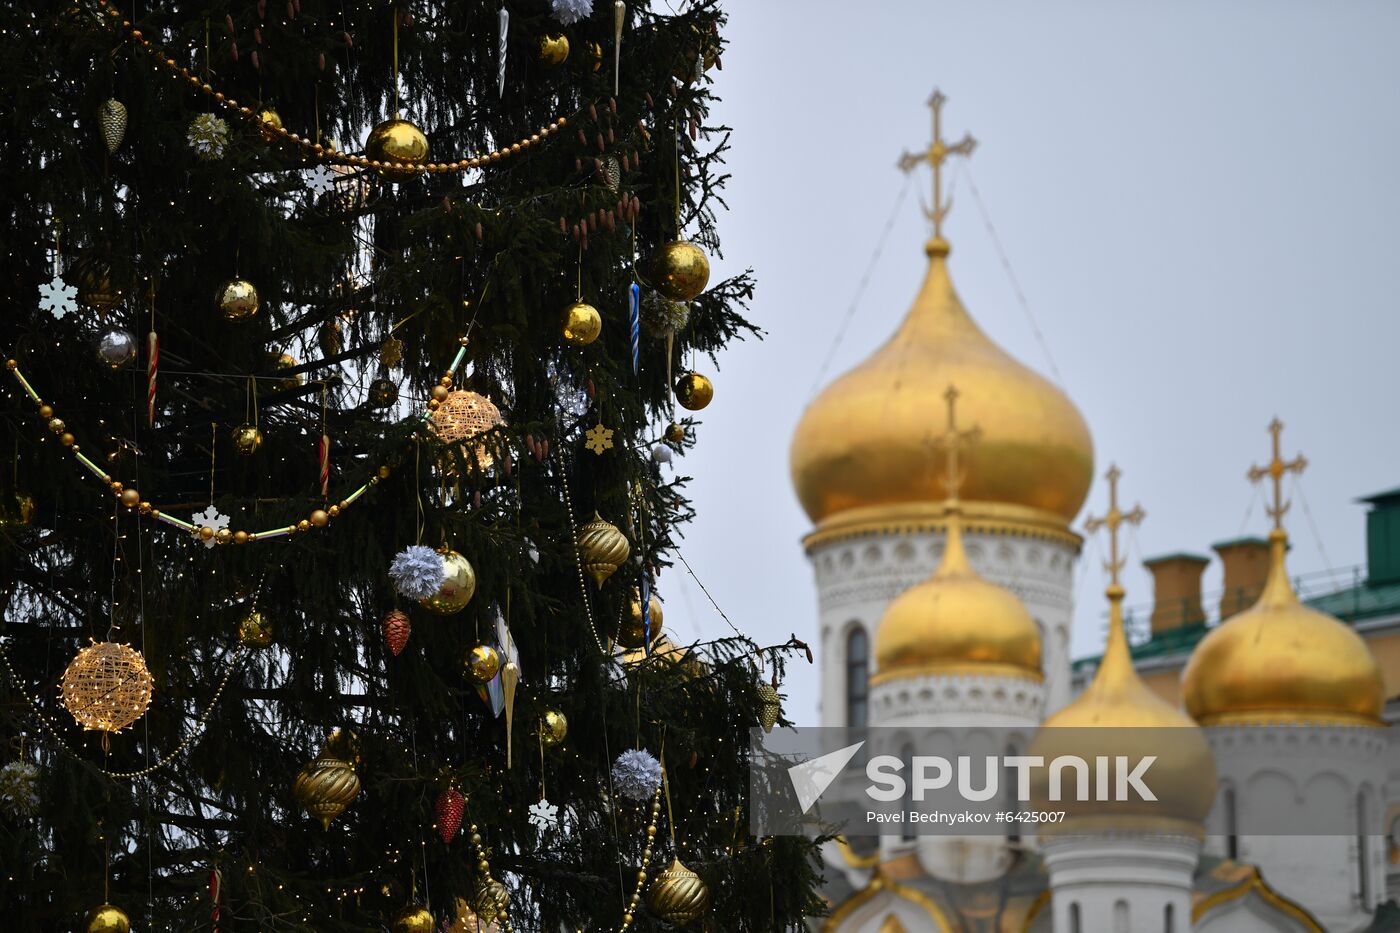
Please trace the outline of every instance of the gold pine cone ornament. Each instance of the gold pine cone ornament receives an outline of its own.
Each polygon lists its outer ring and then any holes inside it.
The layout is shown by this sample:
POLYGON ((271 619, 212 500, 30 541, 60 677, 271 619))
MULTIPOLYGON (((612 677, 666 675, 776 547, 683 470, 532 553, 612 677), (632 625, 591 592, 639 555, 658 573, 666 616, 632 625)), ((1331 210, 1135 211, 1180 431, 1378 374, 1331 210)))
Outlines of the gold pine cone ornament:
POLYGON ((604 519, 595 511, 591 520, 579 528, 577 546, 584 569, 600 590, 606 581, 630 555, 630 546, 625 536, 616 526, 604 519))
POLYGON ((301 769, 294 781, 293 792, 302 806, 328 830, 331 822, 342 814, 359 793, 361 784, 355 769, 355 739, 338 730, 328 740, 318 756, 301 769))
POLYGON ((708 258, 700 247, 688 241, 677 240, 663 244, 651 258, 650 267, 653 287, 665 297, 675 301, 690 301, 702 293, 707 285, 710 272, 708 258))
POLYGON ((775 687, 766 683, 762 683, 756 688, 759 701, 759 721, 765 733, 770 733, 776 724, 781 712, 781 704, 779 695, 775 687))
POLYGON ((130 933, 131 927, 129 919, 122 910, 111 904, 103 904, 89 912, 83 930, 87 933, 130 933))
POLYGON ((390 924, 391 933, 434 933, 436 926, 433 916, 429 911, 422 907, 409 906, 402 909, 395 915, 390 924))
POLYGON ((474 595, 476 580, 474 568, 464 556, 454 550, 448 549, 442 552, 442 558, 446 575, 444 582, 435 595, 419 600, 419 604, 429 611, 439 615, 450 615, 459 612, 466 607, 474 595))
POLYGON ((105 146, 109 154, 114 154, 123 142, 128 123, 128 112, 126 107, 115 98, 109 98, 99 106, 98 119, 105 146))
POLYGON ((377 169, 384 175, 392 179, 411 177, 417 173, 411 170, 401 168, 395 164, 420 165, 427 161, 429 149, 428 140, 422 130, 408 120, 395 119, 382 122, 372 130, 365 146, 365 154, 369 159, 387 164, 377 169))
POLYGON ((686 926, 700 917, 708 907, 709 891, 700 876, 682 864, 678 858, 674 858, 669 866, 657 876, 647 893, 647 903, 652 912, 667 922, 677 926, 686 926))

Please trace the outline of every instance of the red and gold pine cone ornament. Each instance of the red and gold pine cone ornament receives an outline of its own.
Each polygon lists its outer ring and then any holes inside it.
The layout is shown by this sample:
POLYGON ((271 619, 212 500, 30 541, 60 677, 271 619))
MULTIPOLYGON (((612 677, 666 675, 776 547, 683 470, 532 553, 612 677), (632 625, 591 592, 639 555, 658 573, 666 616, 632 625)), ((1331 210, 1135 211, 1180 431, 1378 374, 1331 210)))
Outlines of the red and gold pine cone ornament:
POLYGON ((435 802, 435 824, 438 834, 445 845, 450 843, 460 828, 464 813, 465 799, 455 786, 449 786, 440 793, 435 802))
POLYGON ((400 610, 392 610, 383 617, 381 624, 384 640, 392 655, 396 657, 402 652, 408 641, 411 634, 411 624, 408 616, 400 610))

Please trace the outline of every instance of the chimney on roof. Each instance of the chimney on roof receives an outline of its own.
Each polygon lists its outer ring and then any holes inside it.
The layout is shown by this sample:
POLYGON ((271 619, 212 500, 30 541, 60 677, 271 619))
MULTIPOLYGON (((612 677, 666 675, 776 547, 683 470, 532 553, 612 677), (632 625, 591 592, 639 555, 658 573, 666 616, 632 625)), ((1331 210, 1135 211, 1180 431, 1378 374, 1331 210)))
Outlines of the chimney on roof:
POLYGON ((1188 553, 1175 553, 1145 560, 1144 565, 1152 574, 1154 582, 1154 604, 1151 616, 1151 629, 1154 636, 1168 630, 1204 624, 1205 618, 1202 602, 1201 578, 1210 558, 1188 553))
POLYGON ((1222 621, 1253 606, 1262 592, 1269 568, 1269 545, 1267 539, 1256 537, 1246 537, 1216 543, 1212 547, 1221 558, 1224 574, 1224 588, 1220 599, 1219 614, 1222 621))

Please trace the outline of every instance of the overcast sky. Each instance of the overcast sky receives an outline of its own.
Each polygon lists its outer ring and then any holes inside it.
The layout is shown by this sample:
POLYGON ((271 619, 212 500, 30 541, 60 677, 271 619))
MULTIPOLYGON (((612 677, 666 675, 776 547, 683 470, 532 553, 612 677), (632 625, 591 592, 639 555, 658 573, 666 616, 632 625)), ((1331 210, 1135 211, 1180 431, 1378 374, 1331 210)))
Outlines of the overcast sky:
MULTIPOLYGON (((1364 561, 1364 510, 1353 499, 1399 485, 1400 219, 1400 5, 1393 2, 893 2, 731 0, 723 70, 711 72, 725 101, 718 115, 735 128, 721 273, 752 266, 760 284, 751 317, 768 332, 765 342, 737 345, 722 358, 696 450, 677 465, 692 476, 700 513, 684 548, 692 567, 734 621, 767 645, 795 634, 816 641, 815 592, 799 539, 810 527, 790 488, 787 453, 792 432, 904 182, 895 159, 929 140, 927 97, 935 85, 946 93, 945 135, 972 133, 980 143, 966 170, 953 170, 955 206, 947 222, 953 278, 968 309, 989 334, 1018 359, 1060 382, 1085 416, 1095 441, 1097 478, 1086 510, 1103 513, 1103 469, 1117 461, 1127 504, 1139 499, 1148 515, 1134 542, 1128 602, 1151 602, 1151 585, 1139 559, 1179 549, 1208 554, 1210 543, 1268 527, 1244 472, 1268 458, 1267 422, 1277 413, 1285 423, 1285 453, 1305 452, 1311 464, 1300 482, 1318 533, 1297 504, 1290 515, 1294 574, 1364 561), (1043 346, 1020 305, 969 186, 974 181, 1044 339, 1043 346)), ((865 357, 891 333, 913 298, 923 272, 928 171, 918 173, 824 384, 865 357)), ((682 569, 662 576, 668 626, 685 639, 727 631, 682 569)), ((1101 551, 1091 542, 1084 551, 1076 599, 1075 656, 1098 652, 1103 637, 1101 551)), ((799 723, 816 722, 816 672, 800 664, 786 684, 788 714, 799 723)), ((1211 564, 1204 586, 1219 586, 1219 563, 1211 564)))

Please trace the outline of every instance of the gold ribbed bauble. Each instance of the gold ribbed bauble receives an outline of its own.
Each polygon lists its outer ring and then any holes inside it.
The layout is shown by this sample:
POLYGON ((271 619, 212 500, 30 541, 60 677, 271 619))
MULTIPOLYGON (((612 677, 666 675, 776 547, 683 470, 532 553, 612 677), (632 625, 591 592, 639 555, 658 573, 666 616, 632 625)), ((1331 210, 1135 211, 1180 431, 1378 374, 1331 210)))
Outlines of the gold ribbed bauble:
POLYGON ((538 62, 547 67, 556 67, 563 64, 568 58, 570 51, 570 44, 568 38, 562 34, 541 34, 537 40, 536 57, 538 62))
POLYGON ((595 341, 601 333, 602 325, 601 315, 594 307, 581 301, 576 301, 565 308, 562 317, 562 337, 565 343, 577 347, 587 346, 595 341))
POLYGON ((606 581, 630 555, 630 546, 626 537, 616 526, 604 519, 595 511, 591 520, 579 528, 577 545, 584 568, 600 590, 606 581))
POLYGON ((469 650, 464 660, 464 671, 471 680, 478 684, 488 684, 500 670, 501 662, 500 654, 493 646, 482 643, 478 643, 469 650))
POLYGON ((683 865, 678 858, 674 858, 669 866, 656 877, 647 893, 647 903, 652 912, 665 921, 676 926, 686 926, 700 917, 708 907, 709 891, 700 876, 683 865))
POLYGON ((548 709, 540 716, 539 733, 544 747, 555 747, 565 740, 568 730, 568 720, 563 712, 553 709, 548 709))
POLYGON ((979 438, 961 457, 965 479, 958 492, 969 516, 990 516, 1032 526, 1063 528, 1079 512, 1089 489, 1093 465, 1093 444, 1082 416, 1061 390, 1011 357, 988 338, 969 315, 954 290, 947 268, 948 243, 939 239, 928 244, 929 266, 923 286, 896 333, 864 362, 832 383, 807 409, 793 437, 790 454, 791 474, 801 503, 812 521, 824 524, 839 512, 852 529, 910 522, 918 505, 932 511, 944 499, 948 485, 944 453, 929 441, 943 432, 943 397, 950 383, 959 390, 958 418, 979 428, 979 438))
POLYGON ((1183 701, 1187 711, 1200 725, 1259 724, 1381 726, 1385 695, 1383 676, 1367 643, 1350 625, 1301 604, 1290 583, 1285 562, 1287 536, 1278 528, 1270 536, 1271 564, 1264 588, 1255 606, 1230 618, 1210 631, 1196 646, 1183 673, 1183 701))
POLYGON ((256 287, 250 282, 241 278, 233 278, 220 285, 216 293, 215 303, 224 320, 232 322, 241 322, 251 318, 259 312, 260 300, 256 287))
POLYGON ((151 702, 153 681, 141 653, 126 645, 112 642, 96 642, 82 649, 64 671, 61 686, 62 702, 83 729, 116 733, 130 725, 143 715, 151 702))
POLYGON ((99 106, 98 117, 100 127, 105 145, 109 154, 113 154, 120 146, 124 138, 128 122, 128 110, 120 101, 110 97, 99 106))
MULTIPOLYGON (((504 423, 498 407, 483 395, 469 390, 456 390, 448 393, 431 415, 430 427, 437 440, 445 445, 458 444, 472 439, 504 423)), ((484 444, 477 444, 474 451, 477 464, 482 469, 489 469, 494 464, 494 455, 484 444)))
POLYGON ((436 926, 435 920, 429 911, 422 907, 408 906, 402 909, 395 915, 390 924, 391 933, 434 933, 436 926))
POLYGON ((373 380, 369 386, 368 395, 369 404, 375 408, 387 408, 393 406, 398 398, 398 387, 392 380, 381 377, 373 380))
POLYGON ((335 732, 317 757, 300 770, 293 783, 293 792, 300 804, 328 830, 330 823, 344 812, 360 791, 360 781, 356 772, 351 747, 353 740, 348 743, 340 732, 335 732))
POLYGON ((438 615, 450 615, 461 611, 470 601, 475 591, 476 579, 474 568, 464 556, 454 550, 448 549, 442 552, 442 557, 446 574, 444 582, 437 593, 419 601, 420 605, 438 615))
POLYGON ((630 599, 629 610, 623 621, 618 634, 618 643, 625 648, 633 649, 642 647, 647 638, 647 627, 645 623, 649 621, 650 639, 654 641, 662 631, 663 617, 663 605, 654 593, 650 594, 649 602, 649 619, 643 618, 640 594, 638 589, 634 588, 630 599))
MULTIPOLYGON (((428 141, 424 133, 414 124, 406 120, 396 119, 382 122, 372 130, 365 147, 366 156, 371 160, 416 165, 426 162, 429 150, 428 141)), ((408 176, 416 173, 391 168, 381 170, 383 174, 390 176, 397 174, 408 176)))
POLYGON ((259 428, 251 424, 243 424, 234 428, 232 432, 232 441, 235 452, 242 456, 251 456, 259 450, 263 442, 263 435, 259 428))
POLYGON ((677 380, 674 387, 676 399, 680 405, 688 410, 696 411, 704 409, 713 399, 714 391, 712 382, 704 375, 693 372, 688 372, 681 375, 677 380))
POLYGON ((264 140, 270 142, 274 141, 278 135, 275 131, 284 128, 282 119, 276 110, 268 107, 261 109, 257 115, 257 120, 261 134, 264 140))
POLYGON ((760 724, 765 733, 770 733, 776 724, 781 712, 781 700, 776 688, 770 684, 762 683, 757 687, 757 693, 760 705, 759 714, 760 724))
POLYGON ((471 906, 479 919, 486 924, 490 924, 505 917, 509 907, 509 890, 498 880, 483 877, 476 884, 471 906))
POLYGON ((33 521, 35 509, 34 499, 26 493, 17 490, 8 495, 0 494, 0 529, 9 530, 16 530, 28 527, 33 521))
POLYGON ((86 919, 84 929, 85 933, 130 933, 131 927, 129 919, 122 910, 110 904, 105 904, 91 910, 86 919))
POLYGON ((262 612, 254 609, 244 615, 239 623, 237 634, 240 644, 249 648, 260 649, 270 646, 273 640, 273 628, 271 623, 262 612))
POLYGON ((700 247, 688 241, 676 240, 662 245, 652 256, 649 264, 652 286, 665 297, 677 301, 690 301, 703 292, 708 282, 710 271, 708 259, 700 247))

